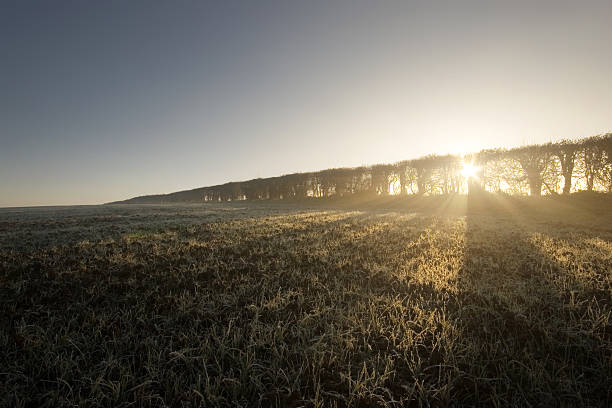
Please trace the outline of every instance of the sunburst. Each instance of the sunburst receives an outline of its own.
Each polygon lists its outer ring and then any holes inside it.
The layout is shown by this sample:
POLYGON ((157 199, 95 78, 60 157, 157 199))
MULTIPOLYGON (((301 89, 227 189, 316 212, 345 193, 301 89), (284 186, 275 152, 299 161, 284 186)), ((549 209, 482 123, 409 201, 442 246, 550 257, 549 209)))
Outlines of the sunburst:
POLYGON ((461 170, 461 174, 468 179, 473 178, 478 178, 478 174, 480 169, 480 167, 473 164, 474 163, 465 162, 463 165, 463 169, 461 170))

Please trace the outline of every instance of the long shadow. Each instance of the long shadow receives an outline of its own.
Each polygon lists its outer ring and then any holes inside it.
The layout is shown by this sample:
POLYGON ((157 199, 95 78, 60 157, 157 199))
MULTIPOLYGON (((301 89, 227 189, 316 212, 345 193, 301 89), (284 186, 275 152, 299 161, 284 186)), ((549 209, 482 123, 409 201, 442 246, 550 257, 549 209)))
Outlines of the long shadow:
MULTIPOLYGON (((597 213, 585 214, 585 209, 567 205, 547 210, 540 205, 536 210, 522 201, 504 197, 485 194, 469 196, 467 206, 464 264, 457 282, 459 290, 457 320, 476 360, 471 364, 465 360, 461 368, 484 404, 497 402, 500 394, 510 399, 503 402, 515 405, 560 406, 598 406, 611 404, 611 395, 609 385, 612 378, 610 322, 606 318, 610 312, 610 286, 597 288, 573 278, 576 271, 551 256, 551 251, 545 251, 534 237, 556 236, 567 241, 602 237, 609 242, 611 236, 605 229, 591 227, 610 220, 596 217, 597 213)), ((592 260, 601 268, 612 268, 608 253, 608 259, 592 260)))
MULTIPOLYGON (((176 243, 136 238, 133 242, 58 248, 11 271, 31 278, 27 284, 2 287, 3 306, 15 316, 3 356, 8 372, 22 365, 12 383, 43 396, 55 391, 61 378, 78 393, 100 393, 98 383, 122 384, 122 401, 131 402, 145 391, 172 401, 190 400, 195 406, 235 398, 258 398, 262 405, 300 406, 310 404, 316 393, 341 406, 374 406, 384 399, 390 406, 511 405, 553 406, 610 405, 610 324, 604 318, 611 308, 602 288, 593 302, 588 282, 558 279, 575 272, 540 244, 548 237, 611 240, 604 227, 571 229, 567 211, 547 217, 512 201, 450 197, 420 216, 411 216, 412 209, 398 209, 397 214, 375 208, 352 214, 329 212, 329 217, 317 220, 317 214, 277 215, 266 219, 178 228, 176 243), (424 262, 431 272, 446 276, 447 284, 437 284, 434 276, 421 278, 409 268, 420 268, 424 262), (41 356, 59 357, 72 368, 63 372, 41 356), (257 395, 264 383, 268 393, 257 395), (560 217, 568 225, 558 228, 560 217), (198 391, 186 395, 184 388, 198 391), (49 332, 37 332, 36 325, 49 332)), ((594 265, 610 265, 607 257, 593 259, 594 265)))

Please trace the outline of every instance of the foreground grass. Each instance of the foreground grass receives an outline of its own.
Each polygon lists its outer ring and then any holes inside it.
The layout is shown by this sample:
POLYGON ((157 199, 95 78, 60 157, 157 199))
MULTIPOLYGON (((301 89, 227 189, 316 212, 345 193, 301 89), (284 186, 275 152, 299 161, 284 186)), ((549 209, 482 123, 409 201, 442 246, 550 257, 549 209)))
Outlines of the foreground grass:
MULTIPOLYGON (((261 211, 253 218, 242 216, 168 223, 168 217, 118 233, 99 229, 87 215, 81 219, 93 238, 55 245, 20 242, 11 247, 5 237, 16 232, 4 229, 5 246, 0 251, 0 404, 6 406, 358 406, 445 406, 449 405, 522 406, 609 406, 612 402, 612 224, 607 205, 596 207, 569 201, 555 207, 538 201, 519 205, 511 199, 483 203, 444 203, 428 213, 335 210, 261 211)), ((61 220, 42 216, 27 222, 33 236, 61 220)), ((187 210, 172 206, 178 217, 187 210)))

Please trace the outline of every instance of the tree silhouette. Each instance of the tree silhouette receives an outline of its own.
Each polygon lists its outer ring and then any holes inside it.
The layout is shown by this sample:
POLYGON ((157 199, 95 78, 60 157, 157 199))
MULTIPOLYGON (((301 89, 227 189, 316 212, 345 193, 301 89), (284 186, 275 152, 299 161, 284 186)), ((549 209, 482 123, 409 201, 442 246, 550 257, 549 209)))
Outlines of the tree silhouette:
POLYGON ((520 148, 509 151, 509 156, 519 163, 524 173, 523 178, 527 180, 529 187, 531 196, 541 196, 543 181, 543 176, 545 172, 551 164, 551 152, 548 146, 533 145, 520 148))
POLYGON ((567 140, 539 145, 532 145, 511 149, 488 149, 462 156, 454 155, 432 155, 390 164, 378 164, 353 168, 337 168, 308 173, 296 173, 275 177, 254 179, 240 182, 233 182, 163 195, 137 197, 126 202, 142 203, 201 202, 211 202, 245 200, 305 200, 317 198, 345 197, 362 195, 371 196, 452 194, 467 192, 471 194, 479 191, 500 192, 538 196, 542 194, 568 194, 582 186, 588 191, 601 191, 612 192, 612 132, 582 139, 577 141, 567 140), (465 162, 479 169, 476 175, 467 178, 461 173, 465 162))
POLYGON ((563 190, 563 194, 568 194, 571 192, 572 184, 572 178, 574 171, 576 158, 579 148, 578 144, 568 140, 563 140, 552 146, 551 150, 554 155, 558 158, 561 169, 561 173, 564 179, 563 190))

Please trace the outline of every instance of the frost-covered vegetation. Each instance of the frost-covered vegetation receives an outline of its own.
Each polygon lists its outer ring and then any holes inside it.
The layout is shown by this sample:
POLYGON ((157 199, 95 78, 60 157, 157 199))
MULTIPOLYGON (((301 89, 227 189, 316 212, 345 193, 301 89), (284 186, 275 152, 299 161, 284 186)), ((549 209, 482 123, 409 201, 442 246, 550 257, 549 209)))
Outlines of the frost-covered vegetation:
POLYGON ((433 198, 411 207, 404 202, 360 208, 313 208, 273 205, 114 206, 53 209, 0 210, 0 406, 355 406, 443 406, 460 404, 490 406, 609 406, 612 402, 612 208, 608 196, 527 199, 494 195, 475 198, 457 197, 433 198))

